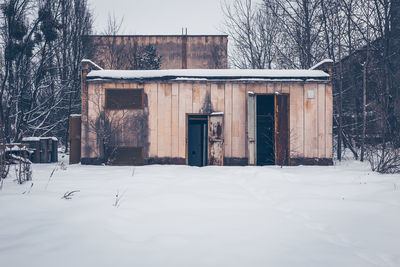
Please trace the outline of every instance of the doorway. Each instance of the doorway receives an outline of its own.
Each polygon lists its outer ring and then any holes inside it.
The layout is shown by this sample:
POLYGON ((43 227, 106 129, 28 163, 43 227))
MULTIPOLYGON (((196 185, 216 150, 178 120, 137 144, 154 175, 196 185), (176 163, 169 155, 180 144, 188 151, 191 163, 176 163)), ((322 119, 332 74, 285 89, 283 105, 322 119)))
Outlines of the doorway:
POLYGON ((257 165, 261 166, 266 165, 289 165, 289 94, 261 95, 257 95, 249 91, 248 100, 248 145, 249 165, 257 165))
POLYGON ((257 128, 256 137, 257 165, 261 166, 266 165, 275 165, 275 114, 274 110, 275 104, 275 99, 274 95, 257 95, 256 118, 256 130, 257 128))
POLYGON ((208 153, 207 148, 208 144, 207 139, 208 141, 208 116, 204 115, 188 115, 188 165, 201 167, 207 165, 207 158, 208 153))

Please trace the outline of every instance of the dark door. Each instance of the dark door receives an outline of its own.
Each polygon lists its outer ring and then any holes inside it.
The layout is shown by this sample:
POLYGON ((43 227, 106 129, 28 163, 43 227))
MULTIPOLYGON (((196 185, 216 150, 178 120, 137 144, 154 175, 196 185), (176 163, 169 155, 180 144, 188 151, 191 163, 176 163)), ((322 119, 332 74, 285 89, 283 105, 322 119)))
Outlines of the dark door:
POLYGON ((188 164, 191 166, 197 166, 201 167, 206 165, 207 157, 207 117, 203 118, 204 117, 189 117, 188 128, 188 164))
POLYGON ((289 119, 288 114, 289 116, 289 100, 288 95, 276 95, 275 98, 275 138, 276 142, 275 147, 275 151, 276 155, 275 156, 277 165, 288 165, 289 153, 289 122, 288 124, 289 119))
POLYGON ((256 116, 256 130, 257 132, 256 137, 257 165, 275 165, 275 126, 274 103, 275 100, 274 95, 257 95, 256 116))
POLYGON ((50 162, 49 151, 49 140, 47 139, 40 139, 40 163, 48 163, 50 162))

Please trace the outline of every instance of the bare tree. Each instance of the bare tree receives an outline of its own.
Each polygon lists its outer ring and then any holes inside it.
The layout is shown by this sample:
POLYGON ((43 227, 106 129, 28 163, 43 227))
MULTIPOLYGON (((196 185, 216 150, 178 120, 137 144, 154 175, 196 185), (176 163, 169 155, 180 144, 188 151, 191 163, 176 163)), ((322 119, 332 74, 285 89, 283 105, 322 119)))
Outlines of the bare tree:
POLYGON ((106 27, 102 32, 101 34, 104 35, 111 36, 115 36, 121 33, 121 31, 124 21, 124 17, 123 17, 119 19, 116 17, 114 11, 111 15, 111 13, 108 13, 107 23, 106 27))
POLYGON ((377 146, 369 146, 367 152, 367 158, 371 165, 372 170, 381 173, 389 173, 393 174, 396 173, 400 173, 400 149, 391 145, 386 145, 383 148, 381 144, 377 146))
MULTIPOLYGON (((361 156, 360 160, 363 162, 364 161, 365 151, 366 132, 367 122, 367 77, 369 60, 370 40, 370 30, 369 23, 367 23, 366 28, 366 57, 365 61, 363 65, 363 95, 362 93, 363 99, 363 113, 362 126, 361 147, 361 156)), ((370 9, 369 7, 370 1, 368 1, 367 6, 366 17, 366 21, 369 21, 370 17, 370 9)))
POLYGON ((5 136, 8 141, 19 141, 23 136, 32 135, 54 135, 60 137, 63 143, 67 143, 68 129, 68 118, 70 113, 78 113, 80 109, 80 88, 79 65, 82 58, 83 45, 81 36, 90 33, 91 27, 91 17, 86 0, 6 0, 1 3, 0 33, 3 64, 1 70, 2 81, 0 90, 0 115, 5 126, 5 136))
POLYGON ((104 38, 101 42, 97 43, 90 41, 89 48, 88 57, 99 63, 103 67, 107 69, 125 69, 129 70, 136 69, 160 69, 162 64, 162 58, 158 53, 156 47, 150 44, 146 45, 142 45, 130 40, 111 35, 104 38), (90 51, 95 51, 92 55, 90 51))
POLYGON ((62 126, 61 131, 64 132, 64 142, 66 151, 68 151, 69 129, 69 118, 71 114, 80 113, 81 96, 80 87, 80 63, 83 58, 83 45, 84 47, 82 36, 89 34, 91 32, 92 24, 92 16, 87 7, 87 0, 62 0, 61 17, 61 21, 63 26, 61 29, 61 38, 58 40, 62 41, 57 54, 57 59, 62 91, 65 93, 65 99, 62 104, 65 108, 66 113, 60 114, 62 121, 66 121, 62 126))
POLYGON ((337 157, 340 162, 342 155, 343 130, 343 71, 343 64, 342 60, 343 54, 342 35, 343 35, 342 21, 343 17, 337 5, 335 10, 336 16, 336 26, 338 30, 338 34, 337 43, 338 48, 339 66, 337 75, 339 75, 338 80, 339 78, 339 82, 338 111, 338 129, 337 134, 338 138, 337 147, 337 157))
POLYGON ((231 59, 234 66, 240 68, 250 68, 257 69, 272 68, 276 53, 276 44, 278 33, 277 17, 273 15, 277 6, 275 1, 263 1, 262 4, 257 4, 250 0, 236 0, 231 3, 224 2, 222 8, 225 15, 225 31, 233 40, 232 54, 236 55, 231 59))
POLYGON ((0 120, 0 190, 2 187, 3 183, 3 179, 5 179, 8 174, 9 166, 7 162, 6 161, 6 157, 4 131, 4 125, 1 120, 1 117, 0 120))
POLYGON ((320 51, 322 25, 321 24, 321 11, 320 0, 275 0, 279 8, 277 13, 275 14, 279 20, 279 24, 287 39, 286 42, 290 43, 293 48, 293 52, 291 56, 291 62, 295 65, 292 67, 307 69, 322 59, 324 51, 320 51))
POLYGON ((91 117, 88 120, 88 132, 90 140, 96 140, 96 145, 90 146, 90 153, 94 155, 101 163, 108 164, 113 162, 117 148, 122 137, 122 134, 128 120, 128 116, 130 115, 129 110, 122 109, 120 110, 110 110, 105 108, 105 96, 98 91, 92 98, 89 103, 93 112, 91 117))

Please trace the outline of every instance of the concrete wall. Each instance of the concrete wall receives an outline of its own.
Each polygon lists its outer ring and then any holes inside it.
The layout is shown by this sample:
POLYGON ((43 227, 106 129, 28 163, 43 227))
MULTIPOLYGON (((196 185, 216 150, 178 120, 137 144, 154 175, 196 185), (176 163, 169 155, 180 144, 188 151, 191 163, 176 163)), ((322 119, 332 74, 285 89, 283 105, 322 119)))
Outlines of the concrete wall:
POLYGON ((248 82, 179 81, 163 81, 145 82, 141 84, 123 81, 110 82, 102 81, 88 81, 88 122, 82 124, 82 158, 95 158, 102 154, 98 138, 98 130, 90 127, 96 126, 96 122, 103 111, 105 89, 144 88, 145 100, 145 108, 141 110, 128 110, 106 115, 112 118, 123 117, 125 122, 129 122, 118 131, 117 138, 120 145, 131 146, 144 146, 145 163, 165 163, 186 164, 186 114, 208 114, 212 112, 224 112, 224 154, 225 162, 231 164, 246 164, 248 160, 247 111, 247 100, 249 91, 259 94, 289 94, 290 102, 289 128, 290 142, 290 156, 292 164, 328 162, 332 159, 332 90, 330 82, 262 82, 254 81, 248 82), (311 89, 315 97, 310 99, 306 96, 311 89), (132 123, 132 120, 140 120, 140 123, 132 123))
POLYGON ((165 36, 138 36, 88 36, 84 38, 85 47, 84 51, 85 53, 84 57, 97 63, 102 67, 108 69, 134 69, 131 58, 133 55, 134 47, 142 47, 149 44, 154 46, 161 57, 161 69, 222 69, 227 68, 227 36, 222 35, 196 36, 187 35, 165 36))

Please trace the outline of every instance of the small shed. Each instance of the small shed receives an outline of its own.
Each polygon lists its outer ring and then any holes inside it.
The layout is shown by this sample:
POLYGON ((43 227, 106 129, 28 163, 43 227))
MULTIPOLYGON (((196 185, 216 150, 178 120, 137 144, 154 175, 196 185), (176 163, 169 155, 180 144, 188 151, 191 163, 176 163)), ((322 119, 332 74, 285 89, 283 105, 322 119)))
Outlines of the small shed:
MULTIPOLYGON (((86 61, 83 65, 82 100, 82 125, 81 160, 83 164, 98 164, 104 162, 127 165, 156 164, 185 164, 197 166, 214 165, 285 165, 314 164, 327 165, 332 164, 332 88, 330 74, 320 70, 243 70, 211 69, 157 70, 104 70, 97 68, 86 61)), ((325 61, 323 67, 329 70, 325 61)))
POLYGON ((30 156, 30 160, 34 163, 47 163, 58 162, 58 139, 55 137, 24 137, 21 142, 26 145, 31 152, 30 156))

